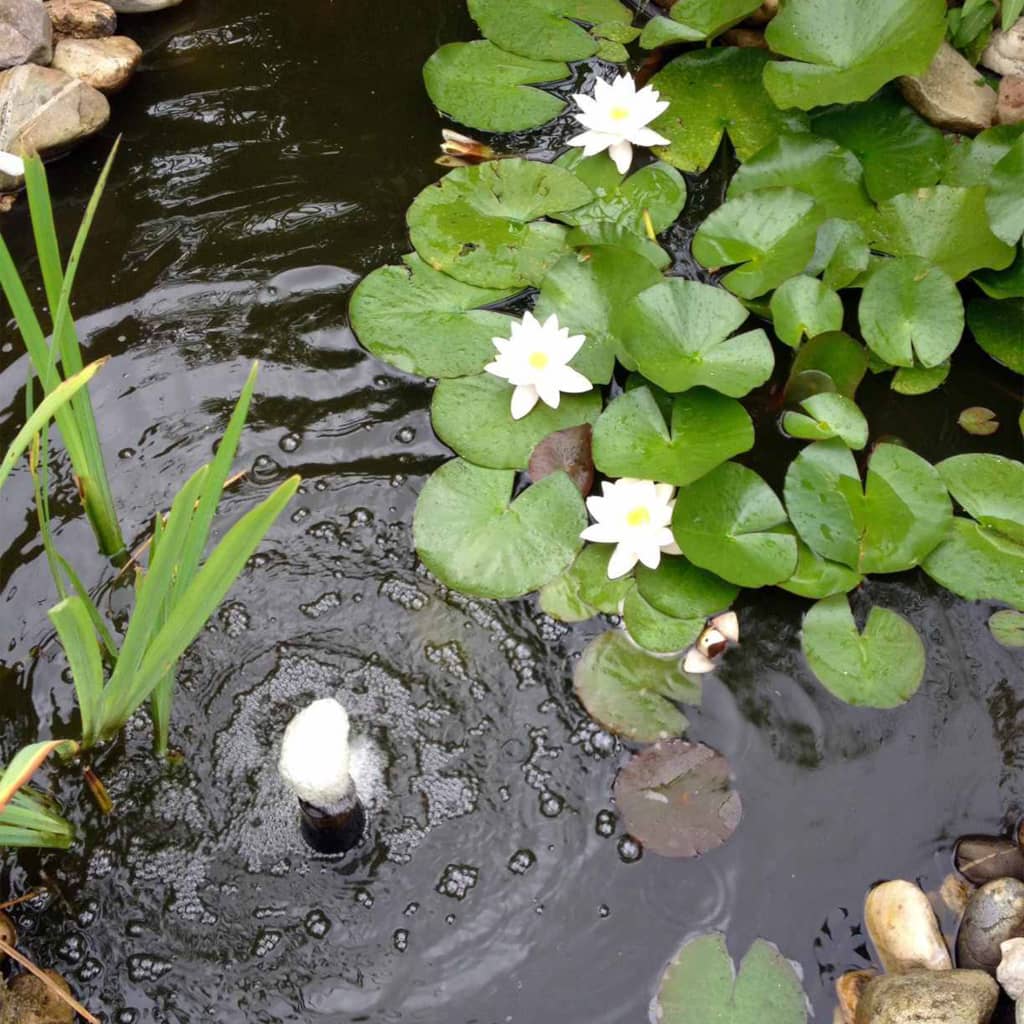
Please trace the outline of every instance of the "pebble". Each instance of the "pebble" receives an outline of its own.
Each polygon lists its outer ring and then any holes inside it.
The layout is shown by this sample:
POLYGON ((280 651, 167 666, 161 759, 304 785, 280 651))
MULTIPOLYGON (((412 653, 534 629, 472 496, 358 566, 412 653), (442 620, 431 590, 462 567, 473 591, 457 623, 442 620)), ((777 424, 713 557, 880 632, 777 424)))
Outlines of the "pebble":
POLYGON ((993 836, 965 836, 957 842, 954 852, 954 859, 957 870, 972 883, 979 885, 1001 878, 1010 877, 1024 880, 1024 853, 1016 842, 1005 837, 993 836))
POLYGON ((986 67, 1002 75, 1019 76, 1024 75, 1024 16, 1007 30, 994 32, 981 58, 981 63, 986 67))
MULTIPOLYGON (((18 1015, 15 1019, 19 1024, 74 1024, 76 1015, 71 1007, 52 992, 40 979, 29 973, 19 974, 9 985, 10 997, 16 1008, 18 1015)), ((43 972, 63 991, 70 994, 70 987, 64 978, 55 971, 49 970, 43 972)))
POLYGON ((76 38, 100 38, 113 35, 116 31, 117 21, 116 12, 106 3, 96 0, 50 0, 45 5, 54 30, 62 36, 68 36, 76 38))
POLYGON ((997 117, 998 123, 1006 125, 1024 123, 1024 76, 1005 76, 1000 83, 997 104, 997 117))
POLYGON ((1024 938, 1012 938, 1001 943, 1001 959, 996 976, 999 983, 1009 997, 1015 1001, 1019 1001, 1024 995, 1024 938))
POLYGON ((893 974, 904 973, 920 967, 935 971, 952 969, 952 962, 933 909, 926 895, 918 886, 904 880, 893 880, 879 885, 870 891, 865 902, 865 924, 885 970, 893 974))
POLYGON ((994 977, 1002 956, 1000 945, 1008 939, 1024 937, 1024 883, 1017 879, 1005 878, 986 883, 974 893, 968 903, 957 938, 956 946, 957 962, 959 967, 984 970, 994 977))
POLYGON ((988 1024, 998 1000, 999 990, 992 978, 980 971, 954 969, 946 971, 915 970, 904 974, 891 974, 877 977, 866 985, 858 1006, 854 1024, 988 1024))
POLYGON ((877 976, 877 972, 870 970, 859 970, 846 972, 836 982, 836 989, 838 1002, 837 1013, 837 1024, 855 1024, 857 1008, 864 991, 869 982, 877 976))
POLYGON ((10 68, 29 63, 49 64, 52 56, 52 27, 42 0, 4 0, 0 5, 0 69, 10 68))
POLYGON ((109 96, 125 87, 134 74, 142 58, 142 49, 135 41, 125 36, 110 36, 103 38, 65 38, 59 41, 55 49, 52 66, 109 96))
POLYGON ((922 76, 907 76, 900 79, 901 90, 908 103, 923 117, 939 128, 974 135, 991 126, 995 120, 997 100, 995 91, 986 84, 973 65, 947 42, 943 42, 928 70, 922 76))

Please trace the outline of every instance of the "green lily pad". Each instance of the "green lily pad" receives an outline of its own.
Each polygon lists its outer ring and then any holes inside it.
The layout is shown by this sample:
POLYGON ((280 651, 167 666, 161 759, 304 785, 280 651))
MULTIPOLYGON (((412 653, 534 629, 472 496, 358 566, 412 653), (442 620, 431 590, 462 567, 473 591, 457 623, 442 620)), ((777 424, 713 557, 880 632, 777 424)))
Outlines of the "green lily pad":
POLYGON ((826 376, 833 385, 834 390, 852 400, 868 366, 867 349, 841 330, 817 336, 803 345, 795 356, 786 390, 786 401, 799 401, 792 392, 801 377, 808 374, 821 374, 826 376))
POLYGON ((602 400, 600 392, 595 390, 582 394, 563 394, 557 410, 539 402, 530 413, 521 419, 513 420, 509 411, 513 388, 508 382, 488 373, 440 381, 435 389, 431 407, 431 417, 435 433, 449 447, 475 465, 495 469, 525 469, 536 446, 551 433, 585 423, 594 424, 601 412, 602 400))
POLYGON ((706 37, 701 31, 675 21, 671 17, 661 16, 655 16, 646 23, 640 37, 640 46, 645 49, 651 50, 683 43, 702 41, 706 37))
POLYGON ((733 456, 750 450, 754 443, 754 430, 749 416, 737 400, 703 388, 692 389, 674 399, 671 416, 671 432, 654 396, 648 388, 636 388, 616 398, 601 415, 594 428, 593 446, 595 465, 605 476, 638 478, 679 485, 690 484, 733 456))
POLYGON ((1024 298, 997 300, 985 298, 976 298, 968 305, 967 322, 978 344, 989 356, 1016 373, 1024 375, 1024 298))
POLYGON ((872 274, 864 288, 859 308, 859 321, 863 336, 869 347, 890 365, 908 367, 918 364, 928 369, 946 362, 957 346, 964 331, 964 306, 956 285, 944 271, 915 256, 890 261, 872 274))
POLYGON ((891 381, 891 388, 894 392, 910 396, 920 395, 933 391, 945 382, 952 366, 948 360, 933 367, 902 367, 897 369, 891 381))
POLYGON ((739 593, 739 588, 677 556, 664 556, 658 568, 654 570, 640 565, 635 572, 637 590, 651 606, 665 614, 680 619, 699 619, 702 624, 709 618, 730 608, 739 593))
POLYGON ((631 23, 632 12, 616 0, 519 0, 512 6, 505 0, 469 0, 469 12, 485 37, 502 49, 525 57, 559 61, 582 61, 598 52, 599 42, 577 22, 595 26, 605 23, 631 23))
POLYGON ((627 353, 644 376, 666 390, 676 392, 703 385, 733 397, 741 397, 768 379, 774 366, 774 355, 767 337, 760 329, 729 337, 747 320, 747 312, 737 300, 720 289, 696 282, 676 278, 666 280, 643 291, 625 306, 617 323, 627 353))
POLYGON ((568 568, 583 545, 579 535, 588 523, 584 502, 577 488, 565 474, 554 474, 529 487, 510 504, 516 474, 512 471, 480 468, 457 458, 438 468, 421 490, 414 517, 415 548, 423 563, 442 583, 463 593, 486 598, 505 599, 521 596, 543 586, 568 568))
POLYGON ((923 570, 943 587, 968 600, 991 600, 1000 601, 1024 610, 1024 547, 974 521, 961 517, 954 517, 952 527, 946 538, 922 563, 923 570))
POLYGON ((917 454, 894 444, 878 444, 869 461, 866 486, 862 489, 856 462, 846 445, 838 440, 817 442, 804 449, 791 464, 787 473, 784 491, 789 515, 802 540, 819 556, 848 566, 864 574, 900 572, 918 565, 945 537, 952 517, 950 500, 937 470, 917 454))
POLYGON ((863 414, 853 401, 843 395, 826 392, 810 396, 799 403, 808 415, 796 412, 785 412, 781 425, 786 433, 797 438, 814 441, 838 438, 849 448, 859 450, 865 447, 868 437, 868 424, 863 414))
POLYGON ((645 257, 657 270, 666 270, 671 263, 671 257, 660 245, 646 237, 610 223, 601 221, 584 224, 570 230, 565 242, 573 249, 592 250, 607 246, 618 249, 623 249, 645 257))
POLYGON ((641 45, 648 49, 674 42, 690 42, 713 38, 742 21, 759 8, 760 4, 753 0, 685 0, 672 6, 669 12, 669 19, 676 28, 674 38, 667 26, 657 28, 648 33, 646 27, 647 42, 641 35, 641 45))
POLYGON ((534 313, 543 321, 553 313, 558 315, 559 323, 575 334, 584 334, 588 339, 571 364, 595 383, 606 384, 611 378, 616 358, 623 346, 618 323, 618 312, 639 293, 662 280, 662 275, 645 257, 619 247, 599 246, 580 254, 570 253, 553 266, 543 280, 534 313))
POLYGON ((675 59, 653 77, 650 83, 671 106, 652 124, 652 128, 670 140, 670 145, 653 150, 659 157, 684 171, 701 172, 709 166, 719 148, 723 135, 727 133, 740 160, 747 160, 783 131, 798 131, 807 125, 804 115, 781 112, 771 102, 762 84, 762 71, 770 59, 764 51, 732 47, 719 47, 687 53, 675 59))
POLYGON ((692 246, 693 256, 704 266, 711 269, 740 265, 723 277, 722 284, 743 298, 752 299, 780 286, 789 278, 803 271, 814 255, 818 228, 824 216, 810 196, 790 188, 764 190, 729 200, 709 215, 695 234, 692 246))
POLYGON ((585 602, 580 595, 574 579, 567 571, 544 585, 539 591, 538 602, 541 611, 552 618, 562 622, 572 624, 587 621, 598 614, 597 609, 585 602))
POLYGON ((610 545, 587 544, 570 567, 558 577, 542 588, 540 598, 542 610, 551 615, 564 621, 583 621, 598 614, 618 614, 622 603, 633 584, 632 577, 628 575, 611 581, 607 575, 607 568, 614 546, 610 545), (565 618, 569 612, 577 617, 565 618))
POLYGON ((989 191, 985 200, 985 206, 995 235, 1008 245, 1016 245, 1024 235, 1024 136, 1020 137, 995 166, 989 183, 989 191))
POLYGON ((789 579, 778 584, 781 589, 802 597, 816 600, 839 594, 845 594, 859 586, 863 579, 861 575, 847 566, 821 558, 802 542, 798 540, 798 557, 797 568, 789 579))
POLYGON ((917 256, 941 268, 955 281, 980 268, 1003 269, 1012 262, 1016 251, 990 230, 985 204, 986 188, 955 188, 942 185, 896 196, 880 204, 877 215, 874 248, 886 254, 897 256, 917 256))
POLYGON ((867 234, 860 224, 838 219, 828 219, 818 227, 814 252, 804 273, 808 275, 822 275, 823 282, 827 287, 838 290, 852 285, 868 269, 870 254, 867 234))
POLYGON ((682 703, 697 705, 701 699, 701 686, 681 672, 678 659, 657 657, 639 648, 621 630, 609 630, 598 637, 586 648, 574 674, 575 692, 588 713, 609 732, 637 742, 651 742, 684 733, 689 722, 676 705, 682 703))
POLYGON ((964 454, 945 459, 935 467, 950 493, 965 511, 984 526, 994 530, 1019 543, 1024 545, 1024 463, 994 454, 964 454))
POLYGON ((704 628, 705 622, 704 618, 691 618, 683 619, 668 615, 653 606, 634 587, 625 598, 623 609, 623 624, 629 635, 638 646, 653 653, 680 654, 694 643, 704 628))
POLYGON ((566 251, 566 228, 538 218, 579 207, 593 198, 591 191, 573 174, 559 167, 517 158, 454 169, 437 184, 429 186, 417 196, 407 214, 412 244, 422 259, 435 269, 479 287, 502 289, 538 285, 546 273, 566 251))
POLYGON ((1024 298, 1024 242, 1017 247, 1015 259, 1009 266, 999 271, 983 270, 976 273, 971 277, 990 298, 997 299, 1024 298))
POLYGON ((483 289, 467 284, 434 270, 413 254, 403 258, 405 266, 387 266, 374 271, 359 284, 352 296, 349 313, 352 326, 362 345, 378 358, 405 372, 425 377, 456 377, 480 372, 494 356, 493 336, 508 336, 512 317, 480 308, 509 297, 508 289, 483 289))
POLYGON ((988 186, 995 167, 1024 134, 1024 125, 998 125, 983 132, 973 139, 957 136, 948 156, 941 180, 942 184, 961 187, 988 186))
POLYGON ((755 941, 741 962, 737 973, 722 934, 712 933, 689 940, 677 953, 664 971, 655 1002, 655 1015, 660 1024, 807 1024, 807 1003, 798 974, 791 962, 783 957, 776 946, 761 939, 755 941))
POLYGON ((1024 648, 1024 613, 1013 610, 1002 610, 993 614, 988 621, 989 628, 993 636, 1001 645, 1012 648, 1024 648))
POLYGON ((892 708, 906 702, 917 690, 924 676, 926 661, 924 645, 914 627, 898 613, 877 606, 870 610, 863 633, 859 632, 845 595, 836 595, 819 601, 805 616, 801 639, 804 654, 814 674, 833 695, 851 705, 878 708, 892 708))
POLYGON ((785 530, 787 519, 782 503, 760 476, 746 467, 730 461, 678 492, 672 525, 677 542, 683 553, 691 562, 738 586, 758 587, 781 582, 793 575, 797 562, 797 545, 794 537, 785 530))
POLYGON ((986 407, 974 406, 963 409, 957 419, 957 423, 966 433, 976 436, 989 436, 997 432, 1000 425, 995 413, 986 407))
POLYGON ((765 30, 766 41, 773 52, 795 59, 791 62, 768 63, 764 73, 765 86, 779 108, 799 107, 805 110, 833 103, 851 103, 866 100, 888 82, 900 76, 924 74, 945 36, 945 5, 943 0, 861 0, 837 17, 836 7, 827 0, 796 0, 785 5, 765 30))
POLYGON ((798 348, 804 338, 812 338, 820 334, 841 329, 843 321, 843 306, 839 295, 816 278, 800 275, 787 280, 773 293, 770 303, 770 308, 776 335, 783 342, 793 348, 798 348))
POLYGON ((469 127, 491 132, 507 132, 527 130, 551 121, 566 109, 566 104, 554 95, 531 86, 536 84, 559 81, 569 77, 569 67, 564 63, 534 60, 508 53, 485 39, 471 42, 447 44, 436 51, 424 64, 423 77, 429 97, 438 109, 453 120, 469 127))

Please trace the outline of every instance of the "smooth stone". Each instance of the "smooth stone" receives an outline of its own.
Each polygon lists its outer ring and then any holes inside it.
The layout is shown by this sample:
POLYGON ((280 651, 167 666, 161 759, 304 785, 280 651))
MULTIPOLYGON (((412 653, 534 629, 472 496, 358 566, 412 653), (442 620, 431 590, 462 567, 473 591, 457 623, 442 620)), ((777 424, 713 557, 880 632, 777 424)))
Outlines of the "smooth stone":
POLYGON ((1011 877, 1024 880, 1024 852, 1016 842, 1004 836, 965 836, 958 840, 954 852, 954 860, 957 870, 972 883, 979 885, 1001 878, 1011 877))
MULTIPOLYGON (((23 65, 0 74, 0 110, 6 110, 6 118, 0 125, 0 150, 21 155, 36 152, 43 156, 57 155, 103 128, 110 118, 110 106, 105 96, 90 86, 58 70, 31 65, 23 65)), ((0 192, 20 187, 22 179, 0 174, 0 192)))
POLYGON ((864 919, 869 935, 875 946, 879 960, 886 971, 897 975, 920 967, 936 971, 952 969, 952 961, 941 932, 938 920, 927 896, 918 886, 904 880, 894 880, 877 885, 866 897, 864 919))
POLYGON ((86 39, 101 38, 114 35, 117 25, 117 16, 112 7, 100 0, 49 0, 46 5, 54 31, 66 37, 86 39))
POLYGON ((874 979, 866 986, 858 1006, 854 1024, 988 1024, 999 998, 999 989, 991 977, 982 972, 955 969, 947 971, 918 970, 898 975, 884 975, 874 979))
POLYGON ((901 91, 912 107, 927 120, 941 129, 975 135, 994 124, 996 109, 996 92, 988 86, 975 68, 947 42, 943 42, 931 65, 923 76, 905 76, 900 79, 901 91))
MULTIPOLYGON (((17 943, 17 930, 11 918, 4 912, 0 912, 0 937, 9 947, 16 947, 17 943)), ((0 953, 0 963, 7 959, 6 953, 0 953)))
POLYGON ((142 48, 133 40, 124 36, 111 36, 99 39, 63 39, 56 45, 52 66, 78 79, 109 96, 123 88, 133 76, 142 58, 142 48))
POLYGON ((0 70, 28 63, 49 64, 52 57, 53 40, 50 19, 41 0, 4 0, 0 5, 0 70))
POLYGON ((1024 76, 1024 16, 1008 30, 994 32, 980 62, 986 67, 1002 75, 1024 76))
POLYGON ((147 13, 161 10, 179 5, 183 0, 109 0, 111 6, 119 13, 147 13))
POLYGON ((958 875, 949 873, 943 881, 940 891, 940 895, 947 909, 955 916, 957 921, 962 917, 970 897, 975 889, 974 885, 958 875))
POLYGON ((997 120, 999 124, 1015 124, 1024 123, 1024 76, 1007 76, 1001 80, 999 89, 997 105, 997 120))
MULTIPOLYGON (((73 1009, 50 990, 40 979, 29 973, 24 973, 17 976, 10 984, 9 991, 19 1013, 16 1019, 19 1024, 74 1024, 76 1015, 73 1009)), ((43 972, 60 988, 70 995, 70 987, 64 978, 55 971, 49 970, 43 972)))
POLYGON ((968 903, 957 938, 956 947, 958 967, 983 970, 994 977, 1002 955, 1000 945, 1008 939, 1024 937, 1024 882, 1007 877, 987 883, 974 893, 968 903))
POLYGON ((878 974, 872 970, 858 970, 846 972, 836 980, 836 990, 838 1003, 837 1012, 838 1024, 855 1024, 857 1008, 867 986, 878 974))
POLYGON ((1001 943, 1001 960, 997 970, 996 979, 1009 997, 1015 1001, 1019 1001, 1024 995, 1024 938, 1012 938, 1001 943))

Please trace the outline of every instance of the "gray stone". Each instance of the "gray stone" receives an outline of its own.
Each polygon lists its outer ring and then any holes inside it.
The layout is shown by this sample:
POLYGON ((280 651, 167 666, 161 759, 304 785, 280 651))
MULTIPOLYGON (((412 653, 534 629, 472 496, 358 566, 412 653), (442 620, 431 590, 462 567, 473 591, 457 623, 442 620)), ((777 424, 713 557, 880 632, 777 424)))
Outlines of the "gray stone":
POLYGON ((905 98, 923 117, 941 129, 970 134, 976 134, 991 126, 995 119, 997 99, 995 91, 988 86, 975 68, 953 47, 944 41, 928 70, 921 76, 907 76, 900 79, 900 85, 905 98))
POLYGON ((109 0, 111 6, 119 13, 147 13, 177 6, 183 0, 109 0))
POLYGON ((82 38, 99 38, 114 35, 117 24, 117 16, 112 7, 100 0, 50 0, 45 5, 55 32, 65 37, 82 38))
POLYGON ((52 29, 49 17, 41 0, 4 0, 0 5, 0 70, 28 63, 49 64, 52 56, 52 29))
POLYGON ((986 67, 1002 75, 1024 76, 1024 18, 1020 18, 1009 30, 994 32, 980 62, 986 67))
POLYGON ((108 95, 115 93, 124 87, 132 77, 142 58, 142 48, 133 40, 124 36, 112 36, 98 39, 80 39, 66 38, 59 41, 55 49, 52 66, 108 95))
POLYGON ((884 975, 869 982, 860 998, 855 1019, 856 1024, 988 1024, 997 1004, 999 989, 993 979, 981 971, 958 970, 938 971, 918 970, 899 975, 884 975))
POLYGON ((1024 122, 1024 76, 1008 76, 1001 79, 998 96, 997 119, 999 124, 1018 124, 1024 122))
POLYGON ((1001 958, 1001 944, 1007 940, 1024 936, 1024 882, 1008 878, 989 882, 977 890, 969 901, 958 933, 956 947, 958 967, 983 970, 994 977, 1001 958))

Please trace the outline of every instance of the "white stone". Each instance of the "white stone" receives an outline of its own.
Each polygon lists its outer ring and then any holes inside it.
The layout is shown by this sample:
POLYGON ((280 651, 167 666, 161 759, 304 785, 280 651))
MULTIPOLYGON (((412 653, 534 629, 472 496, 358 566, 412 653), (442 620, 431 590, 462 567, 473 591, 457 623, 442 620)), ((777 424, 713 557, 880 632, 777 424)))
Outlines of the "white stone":
POLYGON ((298 797, 319 810, 328 812, 351 794, 353 784, 350 772, 349 719, 344 707, 336 700, 329 698, 315 701, 293 718, 285 731, 279 763, 279 771, 284 781, 298 797))
POLYGON ((124 87, 132 77, 142 58, 142 50, 134 40, 124 36, 110 36, 90 39, 66 38, 59 41, 54 52, 52 66, 108 95, 115 93, 124 87))
POLYGON ((1024 938, 1012 938, 1002 942, 1000 946, 1002 958, 997 970, 997 979, 1009 997, 1015 1001, 1019 1001, 1024 995, 1024 938))
POLYGON ((988 45, 981 58, 981 63, 986 67, 1002 75, 1013 76, 1024 76, 1024 18, 1020 18, 1009 30, 994 32, 988 45))
POLYGON ((882 883, 870 891, 865 902, 865 924, 877 951, 879 960, 888 973, 901 974, 919 968, 934 970, 951 970, 952 961, 933 909, 926 895, 918 886, 902 879, 882 883))

